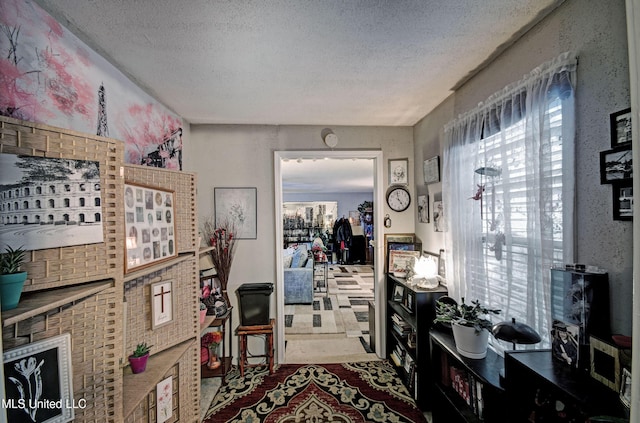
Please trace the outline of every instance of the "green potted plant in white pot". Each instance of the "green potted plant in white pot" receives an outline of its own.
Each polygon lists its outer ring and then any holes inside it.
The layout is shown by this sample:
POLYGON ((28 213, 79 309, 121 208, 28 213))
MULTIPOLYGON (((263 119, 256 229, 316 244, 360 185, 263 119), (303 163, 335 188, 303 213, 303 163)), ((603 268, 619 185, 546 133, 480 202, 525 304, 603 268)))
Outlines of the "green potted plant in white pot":
POLYGON ((440 298, 436 303, 436 315, 435 322, 450 324, 452 329, 457 351, 462 355, 468 358, 479 359, 484 358, 486 354, 488 342, 488 336, 493 324, 486 316, 493 314, 498 315, 501 311, 497 309, 490 309, 480 304, 479 300, 472 301, 471 305, 465 303, 464 296, 461 300, 460 304, 448 297, 440 298))
POLYGON ((27 271, 21 271, 20 268, 24 261, 25 251, 20 247, 14 250, 11 246, 7 246, 4 253, 0 253, 0 299, 2 311, 15 309, 18 305, 27 275, 27 271))

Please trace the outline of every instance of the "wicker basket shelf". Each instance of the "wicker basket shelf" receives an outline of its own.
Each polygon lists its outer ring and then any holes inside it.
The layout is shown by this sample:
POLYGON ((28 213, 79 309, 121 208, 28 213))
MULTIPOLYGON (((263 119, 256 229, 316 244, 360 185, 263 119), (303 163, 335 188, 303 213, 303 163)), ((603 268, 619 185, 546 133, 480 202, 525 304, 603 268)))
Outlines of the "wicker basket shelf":
POLYGON ((176 257, 145 268, 128 274, 124 278, 124 283, 129 282, 142 277, 178 264, 193 257, 193 253, 184 253, 176 257))
POLYGON ((125 419, 134 411, 140 402, 144 400, 148 393, 150 387, 154 386, 161 381, 163 377, 175 364, 195 343, 195 339, 192 338, 161 352, 150 356, 148 361, 146 370, 142 373, 137 374, 133 374, 129 366, 124 368, 123 387, 123 415, 125 419))
POLYGON ((115 282, 111 279, 102 281, 50 290, 30 293, 23 293, 19 304, 17 308, 3 312, 2 317, 2 326, 7 327, 38 315, 46 313, 56 308, 64 306, 73 302, 100 292, 113 287, 115 282))

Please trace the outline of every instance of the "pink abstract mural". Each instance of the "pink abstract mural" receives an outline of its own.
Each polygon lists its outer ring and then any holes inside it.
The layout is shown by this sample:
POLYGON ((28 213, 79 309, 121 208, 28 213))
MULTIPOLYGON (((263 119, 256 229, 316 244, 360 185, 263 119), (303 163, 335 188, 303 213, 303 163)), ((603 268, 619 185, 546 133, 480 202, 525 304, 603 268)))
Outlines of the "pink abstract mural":
POLYGON ((32 1, 28 0, 1 0, 0 5, 0 50, 4 53, 0 60, 0 115, 106 136, 125 142, 125 162, 182 170, 182 119, 143 91, 103 58, 87 46, 32 1))

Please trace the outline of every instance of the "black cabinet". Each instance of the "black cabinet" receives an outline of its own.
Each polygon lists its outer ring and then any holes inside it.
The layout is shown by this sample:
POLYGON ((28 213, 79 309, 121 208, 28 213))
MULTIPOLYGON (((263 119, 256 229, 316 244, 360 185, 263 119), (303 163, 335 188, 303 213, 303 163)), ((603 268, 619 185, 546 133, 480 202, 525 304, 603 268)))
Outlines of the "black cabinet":
POLYGON ((430 290, 422 289, 408 285, 404 279, 387 274, 387 352, 389 360, 394 364, 399 375, 422 410, 427 410, 431 408, 432 397, 430 393, 432 384, 430 358, 429 330, 435 317, 435 302, 441 297, 448 294, 446 288, 440 287, 430 290))
POLYGON ((589 373, 580 369, 572 368, 553 358, 550 350, 536 350, 532 351, 505 351, 505 374, 509 422, 563 422, 586 421, 589 416, 602 415, 626 417, 627 411, 620 401, 618 393, 590 377, 589 373))
POLYGON ((449 332, 433 330, 430 332, 431 350, 431 360, 434 380, 432 417, 434 423, 480 422, 484 421, 494 423, 507 422, 506 414, 505 391, 500 382, 499 374, 504 365, 503 358, 490 349, 484 359, 472 359, 461 356, 456 349, 453 337, 449 332))

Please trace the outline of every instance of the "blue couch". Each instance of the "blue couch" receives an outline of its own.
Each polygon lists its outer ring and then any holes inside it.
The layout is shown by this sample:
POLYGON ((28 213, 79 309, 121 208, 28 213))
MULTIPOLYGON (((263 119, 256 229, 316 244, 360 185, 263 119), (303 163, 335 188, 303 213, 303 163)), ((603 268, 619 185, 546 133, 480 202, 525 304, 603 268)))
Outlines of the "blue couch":
POLYGON ((306 248, 302 246, 297 249, 286 249, 284 255, 284 304, 313 304, 313 258, 309 257, 306 248))

